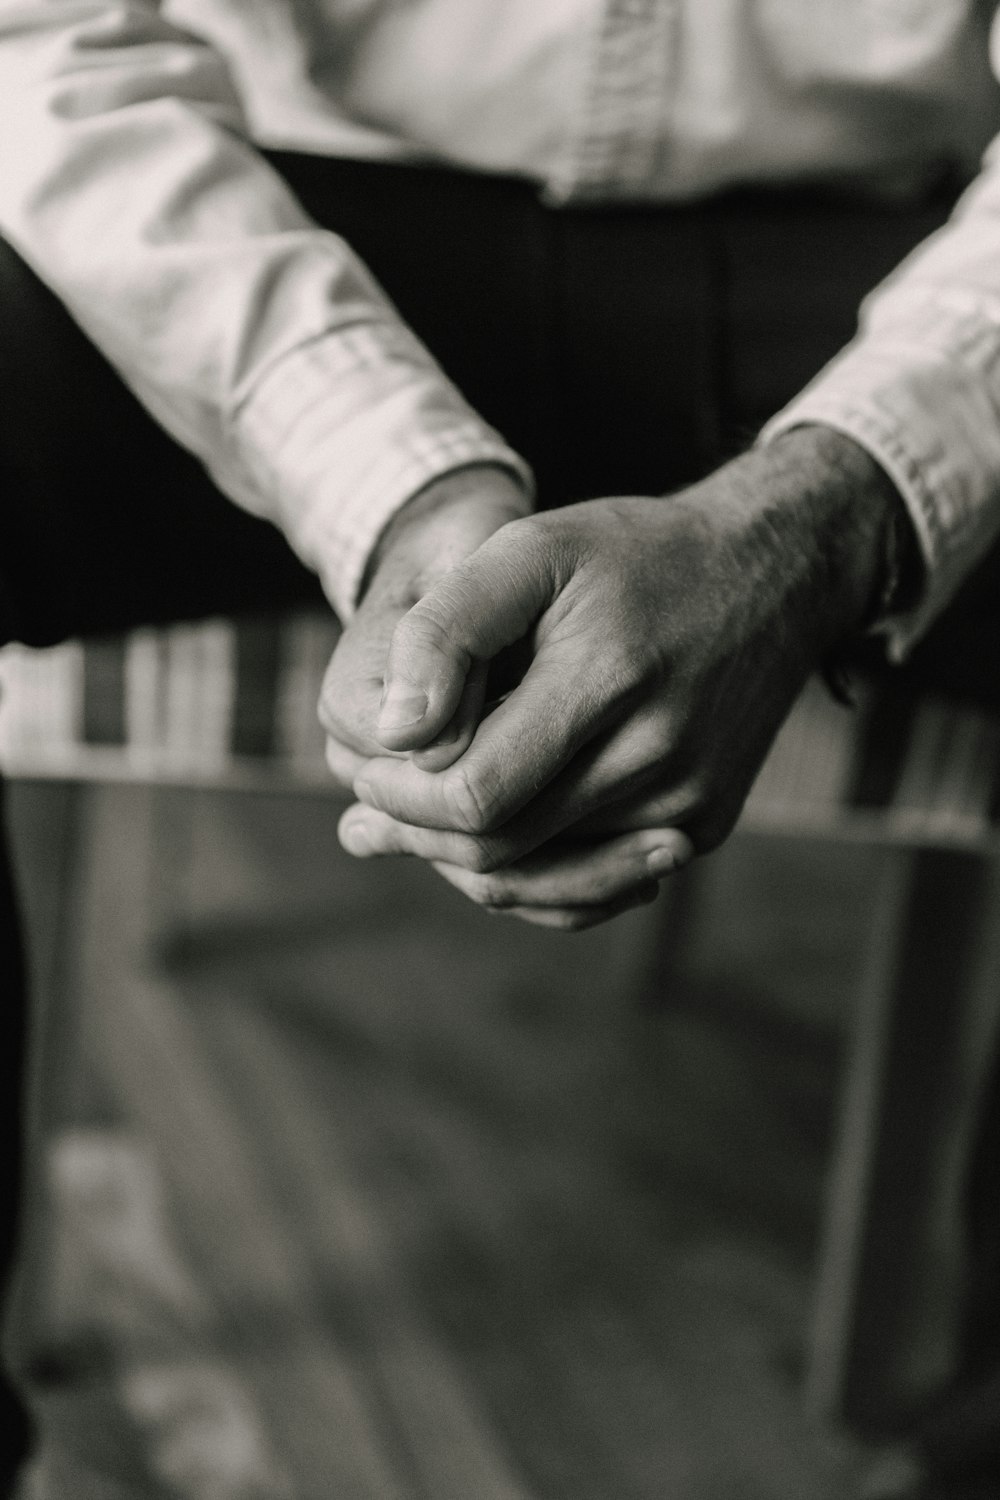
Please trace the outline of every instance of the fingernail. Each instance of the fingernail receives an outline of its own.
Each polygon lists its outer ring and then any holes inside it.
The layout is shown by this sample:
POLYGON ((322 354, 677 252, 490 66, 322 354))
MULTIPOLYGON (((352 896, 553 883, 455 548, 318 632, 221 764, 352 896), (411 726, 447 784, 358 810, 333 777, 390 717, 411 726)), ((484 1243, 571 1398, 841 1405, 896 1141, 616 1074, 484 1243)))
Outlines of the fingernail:
POLYGON ((357 819, 342 825, 340 831, 341 842, 347 851, 354 856, 363 858, 372 855, 375 851, 374 843, 362 819, 357 819))
POLYGON ((453 720, 439 736, 432 741, 426 748, 445 747, 454 744, 459 738, 464 728, 453 720))
POLYGON ((383 694, 377 728, 390 730, 403 728, 418 722, 423 718, 427 710, 428 702, 426 694, 410 684, 398 680, 388 683, 383 694))
POLYGON ((676 849, 670 845, 663 845, 655 848, 647 855, 646 864, 650 873, 656 876, 667 874, 676 868, 678 863, 676 849))

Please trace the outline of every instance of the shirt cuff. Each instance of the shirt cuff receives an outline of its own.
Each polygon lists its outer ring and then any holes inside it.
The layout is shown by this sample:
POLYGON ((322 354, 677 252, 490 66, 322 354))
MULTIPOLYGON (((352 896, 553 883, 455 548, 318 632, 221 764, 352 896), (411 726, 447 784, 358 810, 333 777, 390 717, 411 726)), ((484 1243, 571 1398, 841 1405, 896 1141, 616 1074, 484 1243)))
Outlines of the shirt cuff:
POLYGON ((758 441, 765 445, 793 427, 809 424, 826 425, 855 440, 885 470, 898 489, 914 526, 925 564, 924 587, 907 611, 878 621, 873 629, 886 637, 887 654, 892 661, 902 661, 954 595, 977 562, 989 551, 1000 532, 1000 417, 995 390, 1000 334, 977 318, 962 329, 938 307, 911 310, 906 335, 861 337, 763 428, 758 441))
POLYGON ((275 521, 301 559, 318 573, 330 603, 343 621, 353 612, 367 563, 383 531, 400 507, 432 481, 471 464, 504 466, 523 490, 525 515, 533 509, 534 484, 529 466, 472 410, 406 326, 387 321, 339 329, 296 349, 269 370, 233 417, 234 450, 226 471, 215 474, 220 485, 247 507, 275 521))

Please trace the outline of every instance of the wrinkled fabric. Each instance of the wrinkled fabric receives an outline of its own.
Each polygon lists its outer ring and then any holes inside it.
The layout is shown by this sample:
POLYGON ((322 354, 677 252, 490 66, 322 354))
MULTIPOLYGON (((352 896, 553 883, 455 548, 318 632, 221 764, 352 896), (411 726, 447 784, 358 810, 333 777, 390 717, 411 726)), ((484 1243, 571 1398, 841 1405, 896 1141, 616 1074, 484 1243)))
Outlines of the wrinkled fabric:
MULTIPOLYGON (((466 403, 342 239, 316 227, 255 148, 261 145, 340 155, 440 161, 529 177, 551 205, 628 200, 668 202, 737 185, 821 183, 912 200, 948 170, 969 179, 1000 122, 1000 99, 988 46, 995 5, 971 0, 462 0, 104 0, 0 0, 0 232, 51 287, 168 432, 199 457, 227 496, 278 524, 343 615, 350 613, 371 548, 394 510, 432 479, 471 462, 499 462, 518 478, 530 507, 531 476, 517 455, 466 403)), ((892 474, 910 507, 928 564, 928 586, 913 614, 890 625, 897 656, 923 631, 1000 529, 1000 257, 997 253, 1000 158, 993 152, 952 224, 867 302, 858 339, 765 434, 765 440, 798 421, 825 421, 860 440, 892 474)))

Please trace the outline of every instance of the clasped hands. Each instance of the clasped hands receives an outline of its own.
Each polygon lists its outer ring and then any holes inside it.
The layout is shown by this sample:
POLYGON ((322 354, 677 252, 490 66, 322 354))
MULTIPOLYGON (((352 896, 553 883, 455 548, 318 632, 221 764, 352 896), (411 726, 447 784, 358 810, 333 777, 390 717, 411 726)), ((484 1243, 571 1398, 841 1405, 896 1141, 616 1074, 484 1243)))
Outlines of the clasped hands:
POLYGON ((828 651, 860 625, 877 590, 880 547, 894 493, 873 461, 850 440, 824 428, 801 428, 734 461, 700 484, 666 498, 626 497, 599 499, 524 518, 519 493, 500 468, 460 470, 405 506, 381 542, 358 611, 344 631, 325 678, 320 707, 332 772, 358 799, 341 819, 340 838, 347 851, 362 857, 398 853, 420 856, 475 902, 553 927, 584 928, 655 897, 660 878, 720 843, 731 830, 772 740, 807 677, 828 651))

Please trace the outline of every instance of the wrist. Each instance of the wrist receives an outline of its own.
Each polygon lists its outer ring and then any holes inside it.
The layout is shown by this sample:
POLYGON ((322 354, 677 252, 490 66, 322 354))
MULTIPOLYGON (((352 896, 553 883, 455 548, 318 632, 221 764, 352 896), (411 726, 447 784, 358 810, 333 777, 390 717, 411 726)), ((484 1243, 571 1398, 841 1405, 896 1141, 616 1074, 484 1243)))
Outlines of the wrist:
POLYGON ((807 562, 821 650, 826 654, 866 632, 891 613, 906 607, 919 583, 919 548, 902 498, 889 476, 858 442, 832 428, 805 425, 785 432, 763 451, 774 463, 773 488, 778 510, 787 512, 787 520, 807 562))
POLYGON ((457 564, 500 526, 531 512, 530 498, 511 470, 486 462, 457 469, 427 484, 400 508, 382 532, 368 562, 360 594, 362 599, 376 581, 423 589, 457 564))

